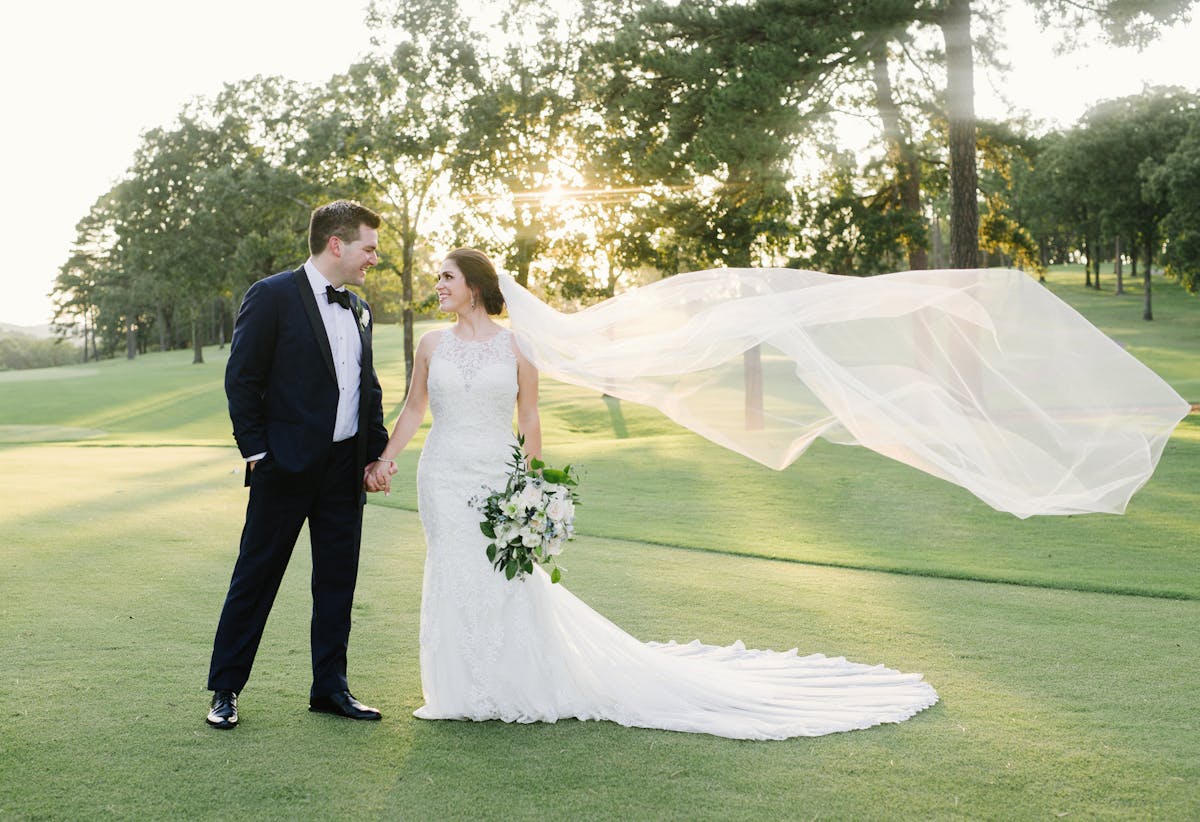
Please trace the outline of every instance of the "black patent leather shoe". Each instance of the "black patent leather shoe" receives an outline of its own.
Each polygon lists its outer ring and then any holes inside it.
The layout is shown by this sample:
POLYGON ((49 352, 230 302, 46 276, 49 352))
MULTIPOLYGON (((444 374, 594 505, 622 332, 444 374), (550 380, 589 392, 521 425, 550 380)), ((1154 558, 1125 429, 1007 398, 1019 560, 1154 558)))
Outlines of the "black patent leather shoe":
POLYGON ((207 724, 218 729, 231 729, 237 726, 238 722, 237 705, 237 692, 230 690, 216 690, 213 695, 211 707, 206 719, 207 724))
POLYGON ((341 691, 322 697, 310 697, 309 711, 332 714, 352 719, 373 721, 381 719, 381 713, 376 709, 362 704, 348 691, 341 691))

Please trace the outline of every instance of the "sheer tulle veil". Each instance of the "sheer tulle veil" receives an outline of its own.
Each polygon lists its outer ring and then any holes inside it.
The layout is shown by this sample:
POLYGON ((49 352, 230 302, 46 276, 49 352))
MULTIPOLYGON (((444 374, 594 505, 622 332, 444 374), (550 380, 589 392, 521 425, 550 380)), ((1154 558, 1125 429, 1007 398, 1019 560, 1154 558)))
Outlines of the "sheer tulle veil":
POLYGON ((992 269, 911 271, 859 279, 791 269, 715 269, 673 276, 573 313, 559 313, 502 273, 501 287, 521 352, 545 375, 657 409, 695 433, 780 471, 798 458, 816 437, 865 447, 966 488, 992 507, 1017 515, 1123 512, 1132 495, 1150 478, 1173 429, 1190 407, 1167 383, 1024 272, 992 269))

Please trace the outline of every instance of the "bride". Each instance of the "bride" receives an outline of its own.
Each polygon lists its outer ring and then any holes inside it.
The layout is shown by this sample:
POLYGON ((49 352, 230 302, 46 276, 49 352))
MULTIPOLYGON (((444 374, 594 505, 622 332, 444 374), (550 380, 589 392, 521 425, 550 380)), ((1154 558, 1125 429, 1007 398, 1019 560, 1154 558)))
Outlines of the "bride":
POLYGON ((710 645, 642 642, 627 634, 536 568, 525 578, 510 581, 493 569, 485 554, 488 539, 479 530, 480 515, 469 502, 487 489, 504 486, 515 436, 512 426, 514 412, 527 455, 540 458, 542 441, 537 401, 538 373, 511 331, 492 320, 506 305, 496 271, 483 252, 457 248, 442 262, 437 287, 439 307, 457 317, 452 327, 424 334, 417 348, 410 392, 375 472, 367 477, 368 487, 381 488, 389 482, 387 465, 409 442, 430 408, 434 420, 418 462, 418 505, 427 543, 420 621, 420 669, 425 704, 414 713, 419 718, 551 722, 565 718, 612 721, 622 725, 701 733, 741 739, 777 739, 833 733, 904 720, 937 702, 937 694, 920 676, 824 656, 710 645))

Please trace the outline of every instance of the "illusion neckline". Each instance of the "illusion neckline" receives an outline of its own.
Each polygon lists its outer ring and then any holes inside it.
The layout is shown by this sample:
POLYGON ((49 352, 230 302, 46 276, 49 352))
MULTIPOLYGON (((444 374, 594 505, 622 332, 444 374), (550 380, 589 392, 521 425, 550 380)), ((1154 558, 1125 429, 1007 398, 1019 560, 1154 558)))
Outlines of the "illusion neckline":
POLYGON ((507 329, 501 326, 497 332, 485 338, 473 339, 469 339, 463 338, 455 333, 453 328, 447 328, 447 334, 459 342, 466 344, 486 344, 500 337, 507 329))

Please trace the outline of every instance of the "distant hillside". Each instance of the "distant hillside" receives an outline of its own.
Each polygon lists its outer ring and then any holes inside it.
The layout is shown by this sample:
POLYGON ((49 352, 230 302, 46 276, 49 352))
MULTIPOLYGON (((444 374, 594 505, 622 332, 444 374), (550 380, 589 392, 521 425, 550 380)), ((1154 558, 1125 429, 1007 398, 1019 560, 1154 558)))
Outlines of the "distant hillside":
POLYGON ((31 326, 25 326, 6 323, 0 323, 0 335, 18 334, 40 339, 49 338, 54 336, 51 326, 47 324, 31 326))

